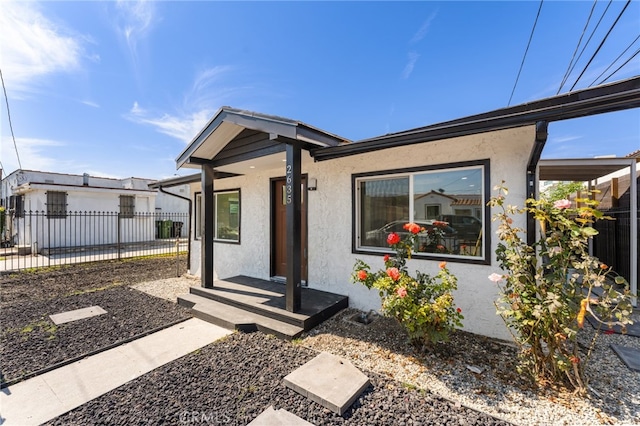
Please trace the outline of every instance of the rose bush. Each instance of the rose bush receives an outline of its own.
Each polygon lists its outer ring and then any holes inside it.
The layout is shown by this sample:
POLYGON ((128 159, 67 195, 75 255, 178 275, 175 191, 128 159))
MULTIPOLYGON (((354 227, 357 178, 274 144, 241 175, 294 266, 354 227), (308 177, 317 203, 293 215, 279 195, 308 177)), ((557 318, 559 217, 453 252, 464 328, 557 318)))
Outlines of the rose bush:
POLYGON ((605 216, 597 208, 597 202, 589 199, 576 199, 580 207, 573 208, 570 200, 529 199, 525 208, 505 205, 506 187, 500 185, 495 188, 499 194, 491 198, 489 204, 498 210, 492 219, 499 222, 498 233, 500 241, 496 252, 503 274, 493 273, 488 278, 499 285, 500 297, 496 305, 498 312, 512 331, 521 351, 520 369, 541 383, 567 384, 581 394, 586 394, 587 384, 584 372, 592 348, 598 333, 593 337, 591 347, 582 349, 578 343, 578 336, 583 330, 585 318, 589 318, 602 329, 610 330, 618 326, 623 332, 630 321, 631 308, 628 283, 596 258, 588 254, 589 239, 598 233, 591 225, 605 216), (529 246, 522 238, 524 230, 514 226, 512 216, 529 212, 537 221, 541 230, 539 239, 529 246))
POLYGON ((392 233, 388 235, 387 242, 396 252, 395 256, 385 255, 383 259, 384 268, 372 273, 369 265, 358 259, 355 264, 353 273, 351 277, 352 281, 378 290, 382 301, 382 314, 395 318, 407 331, 411 343, 419 347, 426 347, 438 342, 447 341, 451 332, 457 327, 461 327, 463 317, 461 309, 454 306, 452 293, 457 287, 457 278, 448 270, 446 262, 440 262, 438 275, 432 277, 416 271, 416 278, 409 275, 406 263, 418 241, 418 234, 425 230, 414 223, 407 223, 403 228, 409 232, 403 241, 398 234, 392 233))

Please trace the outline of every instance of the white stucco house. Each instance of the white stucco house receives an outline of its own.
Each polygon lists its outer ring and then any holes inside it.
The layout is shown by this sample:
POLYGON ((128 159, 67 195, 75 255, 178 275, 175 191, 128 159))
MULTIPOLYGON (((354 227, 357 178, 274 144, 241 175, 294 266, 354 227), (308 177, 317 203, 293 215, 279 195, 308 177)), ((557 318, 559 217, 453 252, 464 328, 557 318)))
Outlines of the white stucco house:
MULTIPOLYGON (((465 314, 464 328, 471 332, 498 338, 509 338, 509 333, 493 306, 499 291, 486 277, 499 270, 495 254, 497 224, 491 221, 492 210, 486 205, 494 186, 504 181, 510 190, 506 203, 522 206, 527 198, 535 195, 537 164, 546 141, 548 122, 640 106, 640 78, 455 120, 355 142, 295 120, 223 106, 177 158, 177 168, 196 168, 200 172, 189 177, 190 196, 194 204, 190 273, 201 276, 202 288, 214 289, 217 281, 240 275, 286 284, 286 310, 296 312, 299 308, 302 286, 348 296, 350 306, 365 310, 380 309, 378 293, 348 282, 354 263, 360 258, 377 270, 388 248, 370 235, 386 223, 427 219, 436 214, 429 206, 440 205, 439 214, 456 214, 456 208, 481 220, 482 230, 477 241, 479 250, 470 253, 454 243, 445 251, 425 247, 409 261, 410 268, 436 274, 439 262, 446 261, 458 280, 455 302, 465 314)), ((518 225, 534 233, 535 222, 522 216, 518 225)), ((185 178, 160 181, 160 185, 185 184, 185 178)))
MULTIPOLYGON (((156 238, 156 222, 162 213, 180 213, 186 217, 189 203, 182 194, 188 193, 188 186, 177 186, 171 189, 175 195, 159 192, 148 187, 157 180, 132 177, 121 179, 99 177, 18 169, 2 180, 2 204, 8 210, 6 231, 3 240, 13 245, 30 246, 34 252, 55 247, 74 247, 114 243, 117 238, 115 220, 120 217, 120 242, 150 241, 156 238)), ((187 235, 187 227, 183 226, 182 234, 187 235)))

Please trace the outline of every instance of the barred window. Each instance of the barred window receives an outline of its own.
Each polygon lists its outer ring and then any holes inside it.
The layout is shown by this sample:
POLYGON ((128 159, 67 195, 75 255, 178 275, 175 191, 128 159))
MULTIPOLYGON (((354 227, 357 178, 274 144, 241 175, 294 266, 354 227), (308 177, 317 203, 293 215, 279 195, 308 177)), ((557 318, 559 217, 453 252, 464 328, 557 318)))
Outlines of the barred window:
POLYGON ((52 218, 67 218, 67 193, 59 191, 47 191, 47 217, 52 218))
POLYGON ((135 196, 124 195, 120 195, 120 218, 133 218, 135 211, 135 196))

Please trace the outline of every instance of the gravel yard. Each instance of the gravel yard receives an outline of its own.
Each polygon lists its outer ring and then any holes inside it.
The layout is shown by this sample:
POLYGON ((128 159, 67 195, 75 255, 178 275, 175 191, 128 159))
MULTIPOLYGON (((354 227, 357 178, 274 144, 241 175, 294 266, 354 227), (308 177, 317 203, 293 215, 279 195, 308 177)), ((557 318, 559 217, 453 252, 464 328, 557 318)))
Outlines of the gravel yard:
MULTIPOLYGON (((405 336, 393 320, 378 316, 369 326, 354 322, 352 317, 359 312, 348 308, 291 344, 260 333, 247 334, 237 333, 168 364, 53 420, 48 424, 65 425, 105 424, 246 424, 270 405, 285 409, 315 424, 389 425, 434 424, 496 424, 547 425, 640 424, 640 373, 630 371, 607 346, 612 343, 640 348, 640 338, 616 335, 602 335, 592 357, 591 367, 588 371, 592 393, 588 399, 582 399, 565 392, 535 390, 515 372, 516 352, 514 346, 460 331, 453 334, 451 342, 425 354, 416 352, 406 341, 405 336), (320 351, 327 351, 350 360, 370 377, 372 384, 342 418, 288 389, 282 383, 283 377, 315 356, 320 351)), ((0 277, 2 340, 2 370, 5 380, 39 365, 51 365, 51 360, 65 359, 188 316, 188 312, 171 302, 197 281, 186 277, 176 278, 175 262, 170 259, 146 259, 133 262, 99 264, 19 277, 0 277), (42 320, 50 314, 92 305, 101 305, 110 314, 61 325, 54 330, 42 320), (23 295, 36 288, 28 300, 23 295), (40 289, 47 282, 49 291, 40 289)))
POLYGON ((126 286, 141 280, 176 276, 175 259, 152 258, 141 260, 121 262, 110 262, 71 266, 56 270, 14 274, 0 278, 0 293, 2 300, 0 307, 0 350, 2 383, 9 382, 38 371, 126 340, 153 330, 191 317, 188 310, 168 301, 157 298, 126 286), (96 305, 102 307, 108 313, 87 319, 56 325, 49 319, 51 315, 96 305))

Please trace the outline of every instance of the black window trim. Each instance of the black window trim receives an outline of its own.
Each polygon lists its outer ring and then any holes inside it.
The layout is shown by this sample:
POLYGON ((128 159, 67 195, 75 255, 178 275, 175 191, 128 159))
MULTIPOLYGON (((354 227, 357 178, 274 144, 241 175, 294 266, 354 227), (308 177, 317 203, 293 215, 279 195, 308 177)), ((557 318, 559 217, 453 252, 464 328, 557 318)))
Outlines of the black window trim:
POLYGON ((352 253, 383 256, 387 254, 394 254, 392 250, 377 249, 377 250, 359 248, 357 244, 358 198, 356 183, 359 179, 372 177, 389 178, 395 175, 416 173, 420 172, 482 166, 483 172, 485 204, 483 210, 484 218, 483 222, 484 256, 480 258, 474 258, 470 256, 463 256, 457 257, 440 255, 429 253, 414 253, 411 257, 422 260, 443 261, 455 263, 486 265, 491 265, 491 213, 490 208, 486 203, 491 193, 490 164, 490 159, 477 160, 451 163, 446 163, 416 167, 383 170, 352 174, 351 188, 352 192, 352 221, 351 225, 352 245, 352 253))
POLYGON ((194 192, 194 223, 195 225, 194 230, 194 234, 193 236, 194 240, 198 241, 202 239, 202 223, 198 224, 198 218, 201 218, 202 214, 202 191, 194 192), (198 196, 200 196, 200 205, 197 204, 198 196))
POLYGON ((237 192, 238 194, 238 241, 221 239, 215 237, 217 227, 216 218, 213 218, 213 223, 216 228, 214 231, 214 242, 219 243, 239 245, 241 244, 241 234, 242 236, 241 227, 241 213, 242 209, 241 192, 241 188, 233 188, 229 189, 214 190, 214 214, 215 216, 217 207, 216 204, 216 194, 237 192))

